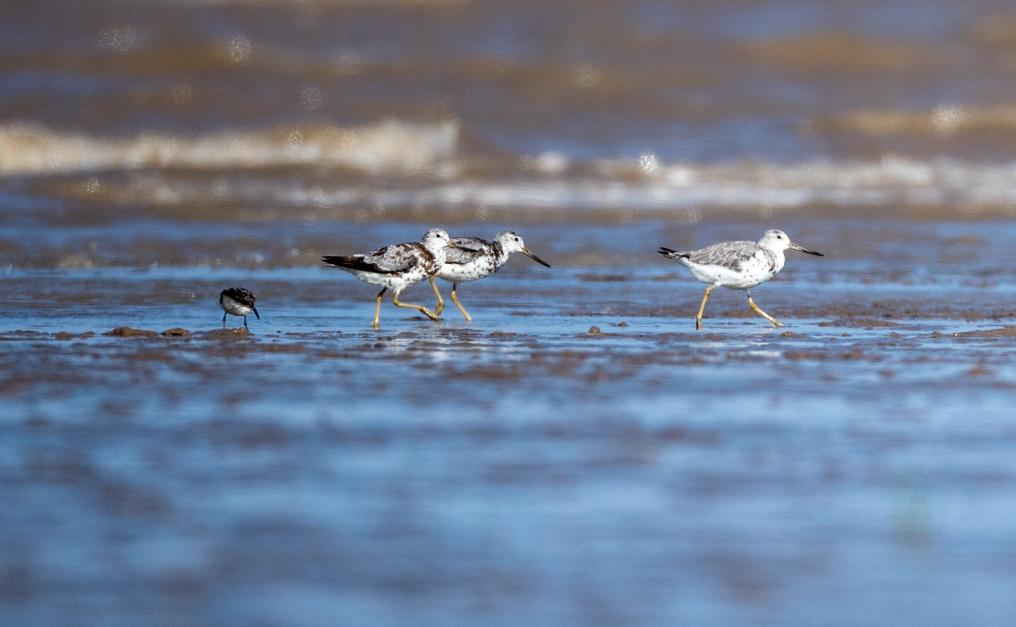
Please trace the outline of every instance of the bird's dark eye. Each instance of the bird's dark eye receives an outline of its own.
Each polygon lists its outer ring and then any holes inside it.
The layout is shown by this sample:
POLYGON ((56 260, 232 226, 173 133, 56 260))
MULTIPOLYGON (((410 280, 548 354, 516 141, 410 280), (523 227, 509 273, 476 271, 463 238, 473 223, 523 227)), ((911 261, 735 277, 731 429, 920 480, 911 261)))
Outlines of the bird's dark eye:
POLYGON ((777 239, 782 239, 782 235, 777 235, 777 237, 776 235, 777 239))

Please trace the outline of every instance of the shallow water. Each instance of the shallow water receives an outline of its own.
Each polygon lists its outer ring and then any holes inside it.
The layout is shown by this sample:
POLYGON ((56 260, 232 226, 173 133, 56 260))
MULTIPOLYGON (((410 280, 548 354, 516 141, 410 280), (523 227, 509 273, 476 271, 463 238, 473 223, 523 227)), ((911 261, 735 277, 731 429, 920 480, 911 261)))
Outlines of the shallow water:
MULTIPOLYGON (((1012 214, 1016 205, 1016 16, 1010 2, 750 2, 377 0, 78 2, 7 2, 0 12, 0 487, 0 620, 5 624, 842 624, 1012 624, 1016 616, 1016 469, 1012 415, 1016 377, 1012 214), (370 330, 375 290, 319 260, 416 238, 432 225, 483 238, 513 227, 552 269, 517 258, 494 277, 460 289, 476 321, 467 325, 451 304, 438 324, 385 304, 380 332, 370 330), (773 226, 827 257, 792 255, 778 279, 752 292, 759 305, 788 324, 777 330, 749 312, 741 292, 715 292, 701 333, 692 324, 703 287, 653 251, 756 237, 773 226), (218 292, 234 285, 255 290, 262 320, 250 319, 250 335, 221 329, 218 292)), ((404 300, 432 304, 427 286, 415 286, 404 300)))
MULTIPOLYGON (((793 257, 777 281, 755 291, 756 301, 788 324, 779 330, 749 313, 739 292, 716 292, 700 334, 691 325, 700 287, 663 261, 634 276, 629 265, 538 267, 521 257, 491 280, 462 286, 460 295, 477 320, 467 325, 452 308, 438 324, 385 304, 380 333, 369 330, 373 290, 329 268, 10 269, 0 282, 10 299, 0 332, 3 485, 3 526, 8 620, 39 623, 79 620, 285 623, 349 621, 365 624, 472 622, 826 622, 873 623, 902 614, 921 622, 1001 622, 1015 610, 1010 510, 1016 506, 1011 413, 1016 363, 1007 349, 1016 333, 1016 314, 997 304, 1012 292, 988 258, 981 285, 964 284, 968 273, 945 266, 937 273, 898 263, 894 276, 845 252, 841 258, 793 257), (240 282, 257 288, 262 320, 249 319, 252 335, 220 331, 216 290, 240 282), (146 329, 187 328, 192 337, 109 337, 102 333, 123 325, 146 329)), ((431 304, 430 291, 417 285, 405 300, 431 304)), ((585 239, 580 229, 555 243, 563 250, 585 239)), ((639 226, 611 241, 637 242, 639 226)), ((934 224, 923 228, 946 233, 960 227, 934 224)))

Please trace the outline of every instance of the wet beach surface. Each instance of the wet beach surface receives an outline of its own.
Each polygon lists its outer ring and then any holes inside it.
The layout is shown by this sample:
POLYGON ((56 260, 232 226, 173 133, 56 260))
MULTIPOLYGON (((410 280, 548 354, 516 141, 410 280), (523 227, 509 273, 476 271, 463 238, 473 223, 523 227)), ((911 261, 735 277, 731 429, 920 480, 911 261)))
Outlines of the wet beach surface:
MULTIPOLYGON (((1016 620, 1016 356, 1016 232, 1016 15, 1009 1, 758 2, 371 0, 87 2, 6 2, 0 16, 0 476, 0 624, 476 625, 1013 624, 1016 620), (430 226, 487 238, 514 228, 553 269, 517 257, 495 276, 460 290, 476 321, 467 325, 451 304, 437 324, 386 303, 380 332, 370 330, 375 291, 319 259, 416 239, 430 226), (776 330, 749 311, 740 292, 716 291, 700 333, 692 323, 704 287, 654 251, 756 237, 774 226, 826 258, 790 254, 786 269, 752 296, 788 326, 776 330), (221 329, 217 294, 234 285, 255 290, 261 315, 245 334, 221 329)), ((406 291, 405 301, 433 304, 427 286, 406 291)))
MULTIPOLYGON (((647 230, 674 241, 685 228, 651 225, 612 228, 598 265, 568 262, 605 227, 532 228, 529 246, 560 266, 548 271, 519 256, 494 278, 461 287, 460 295, 477 320, 467 325, 450 304, 439 324, 385 304, 380 332, 369 330, 373 290, 343 273, 316 267, 260 269, 171 267, 9 269, 0 281, 7 298, 0 332, 3 500, 2 527, 7 619, 38 623, 78 619, 286 622, 292 610, 316 624, 355 617, 360 624, 475 622, 825 622, 829 606, 860 597, 865 604, 838 608, 837 621, 872 623, 903 610, 920 622, 952 622, 972 615, 991 623, 1012 613, 1016 582, 1008 513, 1016 504, 1012 414, 1016 312, 1009 308, 1011 271, 994 263, 994 224, 886 223, 871 232, 847 220, 800 224, 798 240, 828 253, 827 258, 792 256, 780 277, 754 292, 757 302, 788 325, 776 330, 747 310, 741 292, 719 291, 712 297, 702 333, 692 327, 701 287, 645 245, 647 230), (262 320, 250 319, 250 335, 220 330, 216 293, 234 283, 257 289, 262 320), (890 269, 868 260, 867 246, 878 256, 904 257, 890 269), (107 333, 124 326, 155 333, 128 337, 107 333), (847 247, 835 233, 868 233, 847 247), (964 264, 938 259, 951 245, 964 264), (190 335, 161 335, 180 327, 190 335)), ((404 300, 432 304, 430 289, 416 285, 404 300)), ((695 226, 707 238, 735 227, 721 222, 695 226)), ((346 236, 368 238, 376 225, 346 236)))

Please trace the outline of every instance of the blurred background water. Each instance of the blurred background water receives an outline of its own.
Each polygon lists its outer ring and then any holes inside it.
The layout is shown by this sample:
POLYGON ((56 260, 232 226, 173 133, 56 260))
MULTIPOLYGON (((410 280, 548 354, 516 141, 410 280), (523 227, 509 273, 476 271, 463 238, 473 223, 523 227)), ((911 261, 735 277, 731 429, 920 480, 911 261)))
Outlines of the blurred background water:
POLYGON ((1016 194, 1016 7, 1004 1, 782 1, 184 0, 7 1, 0 9, 0 501, 0 620, 10 624, 871 624, 1011 624, 1016 615, 1016 433, 1011 424, 1016 361, 1011 354, 1016 194), (517 259, 495 277, 461 291, 478 322, 464 327, 451 309, 438 327, 385 306, 380 335, 369 330, 373 290, 320 265, 319 258, 417 238, 431 224, 479 237, 516 227, 553 271, 517 259), (741 294, 714 295, 706 335, 689 332, 700 287, 652 252, 659 245, 691 247, 756 236, 773 225, 826 254, 823 260, 792 258, 778 280, 755 295, 763 307, 796 323, 782 336, 745 317, 741 294), (264 319, 236 341, 203 332, 218 326, 217 290, 237 284, 255 288, 264 319), (183 325, 193 338, 120 339, 100 334, 123 324, 159 330, 183 325))
POLYGON ((0 18, 0 169, 9 198, 4 215, 12 219, 20 203, 43 202, 107 221, 112 207, 191 220, 295 218, 360 220, 517 218, 578 220, 595 215, 631 219, 652 211, 697 213, 712 208, 767 210, 821 206, 1011 215, 1014 201, 1016 118, 1016 13, 1007 2, 659 2, 307 1, 219 2, 54 2, 7 2, 0 18))

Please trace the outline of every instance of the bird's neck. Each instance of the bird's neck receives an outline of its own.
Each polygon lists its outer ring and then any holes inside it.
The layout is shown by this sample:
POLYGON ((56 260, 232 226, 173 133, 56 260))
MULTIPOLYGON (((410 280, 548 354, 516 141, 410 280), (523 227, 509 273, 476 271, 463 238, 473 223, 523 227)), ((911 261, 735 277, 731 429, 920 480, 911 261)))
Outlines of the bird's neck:
POLYGON ((444 264, 446 259, 446 254, 447 248, 443 245, 430 245, 424 244, 424 249, 431 254, 438 267, 444 264))
POLYGON ((778 272, 781 270, 785 263, 785 251, 778 249, 764 249, 770 254, 773 261, 773 266, 775 271, 778 272))
POLYGON ((492 247, 497 266, 500 267, 506 263, 510 255, 506 250, 506 248, 499 242, 496 241, 492 243, 492 247))

